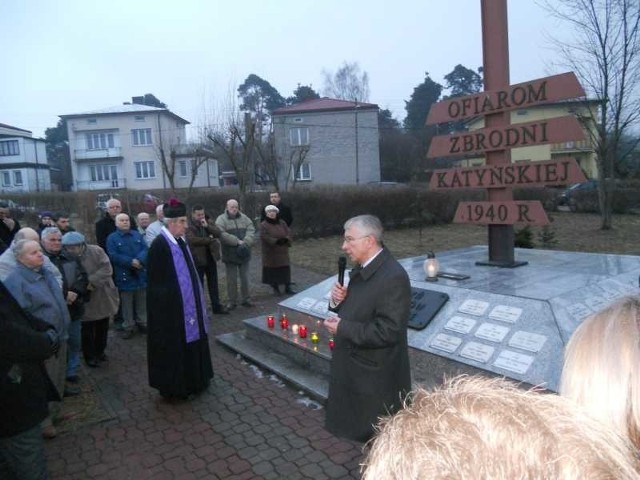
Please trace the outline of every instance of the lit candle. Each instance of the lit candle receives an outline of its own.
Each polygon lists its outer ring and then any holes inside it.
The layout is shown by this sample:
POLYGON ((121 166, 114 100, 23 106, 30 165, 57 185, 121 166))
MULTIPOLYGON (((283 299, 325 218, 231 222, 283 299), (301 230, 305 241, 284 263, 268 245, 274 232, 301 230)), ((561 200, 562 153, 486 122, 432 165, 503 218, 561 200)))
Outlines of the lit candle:
POLYGON ((302 325, 299 325, 299 329, 298 331, 300 338, 306 338, 307 336, 307 327, 308 326, 300 324, 302 325))
POLYGON ((289 325, 289 322, 287 317, 286 314, 283 314, 280 319, 280 325, 282 330, 287 330, 289 325))
POLYGON ((299 331, 299 327, 298 324, 293 324, 291 328, 292 333, 295 335, 297 335, 299 331))
POLYGON ((328 342, 328 347, 329 345, 330 350, 333 350, 335 346, 335 340, 332 338, 330 338, 328 342))
POLYGON ((269 315, 267 318, 267 325, 270 329, 274 328, 275 324, 275 318, 273 315, 269 315))
POLYGON ((319 336, 317 332, 312 332, 311 335, 310 340, 311 338, 312 343, 317 344, 319 340, 319 336))

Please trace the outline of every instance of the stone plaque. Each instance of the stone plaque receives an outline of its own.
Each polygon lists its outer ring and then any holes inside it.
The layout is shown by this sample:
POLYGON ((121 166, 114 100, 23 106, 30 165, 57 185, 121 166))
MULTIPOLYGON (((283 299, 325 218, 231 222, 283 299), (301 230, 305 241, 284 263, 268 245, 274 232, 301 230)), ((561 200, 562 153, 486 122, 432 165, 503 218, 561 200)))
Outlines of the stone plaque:
POLYGON ((534 357, 507 350, 501 351, 493 365, 500 368, 520 374, 520 375, 525 374, 533 362, 534 357))
POLYGON ((594 312, 585 305, 581 303, 576 303, 570 305, 566 308, 569 314, 577 321, 581 321, 588 316, 594 312))
POLYGON ((296 306, 302 309, 309 310, 311 310, 313 306, 316 302, 317 301, 315 298, 309 297, 304 297, 303 299, 298 302, 296 306))
POLYGON ((324 300, 320 300, 313 306, 312 311, 320 314, 325 315, 328 313, 328 302, 324 300))
POLYGON ((478 300, 468 299, 463 302, 457 310, 463 313, 478 316, 482 316, 487 310, 489 306, 488 302, 478 300))
POLYGON ((465 344, 460 353, 461 356, 474 360, 481 363, 487 363, 495 351, 494 347, 483 344, 476 342, 471 341, 465 344))
POLYGON ((474 335, 479 338, 481 338, 492 342, 499 343, 503 340, 509 331, 509 328, 504 326, 488 323, 483 323, 478 329, 474 335))
POLYGON ((454 316, 446 323, 444 327, 445 329, 464 334, 468 334, 473 328, 477 322, 473 319, 468 318, 459 316, 454 316))
POLYGON ((433 339, 429 345, 433 347, 444 351, 448 353, 453 353, 459 346, 462 342, 461 338, 449 335, 442 333, 438 333, 433 339))
POLYGON ((504 305, 499 305, 494 307, 488 316, 492 319, 514 324, 520 317, 522 313, 522 309, 517 307, 512 307, 504 305))
POLYGON ((596 295, 589 297, 585 298, 584 302, 590 309, 594 311, 598 311, 602 309, 608 305, 608 301, 602 297, 596 295))
POLYGON ((522 331, 517 331, 511 338, 508 343, 509 346, 529 351, 535 353, 540 351, 546 341, 547 337, 543 335, 522 331))

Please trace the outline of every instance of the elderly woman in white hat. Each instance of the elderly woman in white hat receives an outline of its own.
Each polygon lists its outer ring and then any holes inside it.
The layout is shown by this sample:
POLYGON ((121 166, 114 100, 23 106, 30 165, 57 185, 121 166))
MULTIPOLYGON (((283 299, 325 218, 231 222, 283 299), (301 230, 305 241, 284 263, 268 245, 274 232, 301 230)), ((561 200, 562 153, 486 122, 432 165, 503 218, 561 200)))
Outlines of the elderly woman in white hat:
POLYGON ((112 275, 113 271, 109 258, 102 248, 96 245, 87 245, 84 236, 78 232, 70 232, 63 235, 62 243, 66 256, 77 257, 87 272, 89 281, 90 299, 85 305, 85 311, 81 321, 82 352, 86 363, 89 367, 97 367, 108 359, 105 353, 109 324, 109 318, 117 312, 119 303, 118 291, 113 281, 112 275))
POLYGON ((284 285, 285 292, 291 294, 295 293, 291 288, 291 278, 289 252, 292 240, 291 233, 285 221, 279 218, 279 209, 274 205, 268 205, 264 208, 265 218, 260 225, 260 234, 262 249, 262 283, 270 285, 273 289, 275 295, 281 295, 280 285, 284 285))

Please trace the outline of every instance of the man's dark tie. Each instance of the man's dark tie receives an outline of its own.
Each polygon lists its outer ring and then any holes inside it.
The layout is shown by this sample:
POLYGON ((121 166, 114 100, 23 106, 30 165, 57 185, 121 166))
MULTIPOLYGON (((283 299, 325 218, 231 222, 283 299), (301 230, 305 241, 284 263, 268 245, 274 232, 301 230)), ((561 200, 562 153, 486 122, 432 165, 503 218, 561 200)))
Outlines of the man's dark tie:
POLYGON ((351 278, 362 270, 362 266, 358 264, 349 272, 349 278, 351 278))

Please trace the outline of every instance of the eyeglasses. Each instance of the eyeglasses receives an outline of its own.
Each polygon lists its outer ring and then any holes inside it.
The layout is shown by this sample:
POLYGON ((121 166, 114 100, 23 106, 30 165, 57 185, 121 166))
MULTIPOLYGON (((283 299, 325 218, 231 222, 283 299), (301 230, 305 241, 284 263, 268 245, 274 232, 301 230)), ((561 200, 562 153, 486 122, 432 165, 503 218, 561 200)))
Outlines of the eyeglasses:
POLYGON ((371 235, 363 235, 365 236, 355 237, 349 237, 351 236, 344 237, 344 242, 348 243, 352 243, 356 241, 357 240, 369 237, 371 235))

